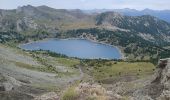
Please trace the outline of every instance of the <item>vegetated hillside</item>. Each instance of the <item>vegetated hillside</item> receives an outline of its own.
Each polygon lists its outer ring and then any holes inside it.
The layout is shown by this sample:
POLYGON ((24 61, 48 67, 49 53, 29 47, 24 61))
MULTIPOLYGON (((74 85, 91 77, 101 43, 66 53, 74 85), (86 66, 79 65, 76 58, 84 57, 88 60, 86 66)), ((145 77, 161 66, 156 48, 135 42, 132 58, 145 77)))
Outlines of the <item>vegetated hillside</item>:
POLYGON ((165 39, 165 41, 169 41, 170 31, 170 24, 164 21, 152 16, 146 15, 135 17, 128 16, 124 16, 118 13, 112 12, 105 12, 107 13, 103 13, 97 16, 96 21, 96 25, 103 25, 107 26, 108 25, 115 26, 122 29, 130 30, 131 32, 135 32, 135 33, 140 35, 142 37, 149 40, 153 40, 153 41, 158 39, 160 40, 165 39))
MULTIPOLYGON (((115 31, 103 29, 97 28, 89 28, 91 29, 86 29, 70 30, 66 32, 65 32, 61 35, 58 37, 65 38, 74 37, 79 38, 83 38, 91 40, 100 42, 117 46, 119 46, 124 53, 128 55, 125 55, 126 58, 127 56, 129 60, 146 60, 155 59, 156 63, 159 55, 160 59, 161 58, 169 57, 170 51, 170 50, 162 48, 164 47, 160 45, 158 45, 154 42, 149 41, 144 39, 137 34, 133 32, 130 32, 118 30, 115 31)), ((161 42, 165 45, 168 45, 168 43, 166 42, 161 42)))
POLYGON ((169 46, 170 38, 170 24, 164 21, 148 15, 142 16, 133 17, 129 16, 124 16, 118 13, 112 12, 107 12, 96 15, 96 14, 89 15, 84 13, 80 10, 76 10, 54 9, 46 6, 42 6, 36 7, 28 5, 28 6, 19 7, 13 10, 0 10, 0 41, 3 43, 10 41, 17 42, 27 42, 30 40, 36 40, 53 37, 60 38, 68 38, 73 37, 84 38, 97 41, 103 42, 114 45, 120 46, 125 53, 129 55, 126 56, 133 58, 147 58, 154 57, 160 55, 168 56, 169 50, 163 49, 164 46, 169 46), (159 51, 161 53, 156 53, 159 51))
POLYGON ((132 53, 136 55, 134 56, 136 57, 140 57, 135 54, 145 54, 150 56, 151 58, 151 55, 156 54, 157 54, 157 56, 165 57, 169 57, 169 50, 167 50, 161 47, 169 45, 170 39, 170 24, 164 21, 152 16, 147 15, 134 17, 128 16, 124 16, 118 13, 112 12, 105 12, 107 13, 102 13, 96 17, 96 25, 101 26, 107 28, 109 27, 111 29, 118 28, 121 32, 119 33, 125 33, 124 35, 126 34, 126 36, 121 35, 123 40, 126 40, 121 42, 126 43, 128 44, 126 46, 124 45, 123 47, 127 47, 123 50, 126 52, 132 53), (127 36, 127 33, 131 33, 129 34, 127 36), (128 42, 131 41, 130 43, 128 42))

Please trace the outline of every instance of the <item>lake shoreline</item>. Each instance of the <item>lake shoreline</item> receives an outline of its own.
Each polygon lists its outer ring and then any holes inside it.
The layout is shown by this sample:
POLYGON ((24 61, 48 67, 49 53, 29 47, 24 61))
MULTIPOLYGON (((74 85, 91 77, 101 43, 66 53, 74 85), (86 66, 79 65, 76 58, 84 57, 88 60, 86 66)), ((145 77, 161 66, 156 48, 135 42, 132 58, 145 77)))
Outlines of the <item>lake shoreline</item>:
MULTIPOLYGON (((121 48, 120 50, 120 47, 106 43, 101 41, 102 42, 100 42, 96 40, 89 39, 85 38, 82 39, 88 40, 95 43, 100 44, 106 45, 109 46, 114 47, 118 50, 121 55, 121 59, 125 59, 124 53, 123 52, 121 48)), ((80 39, 81 39, 81 38, 80 37, 80 39)))
MULTIPOLYGON (((79 40, 87 40, 98 44, 107 45, 107 46, 115 47, 116 49, 118 49, 119 53, 121 54, 121 59, 126 59, 125 54, 124 54, 122 49, 120 49, 120 47, 103 42, 100 42, 96 40, 93 40, 89 38, 66 38, 66 39, 59 39, 59 40, 73 40, 73 39, 79 39, 79 40)), ((58 38, 56 38, 57 40, 58 38)), ((55 39, 55 38, 54 38, 55 39)))
MULTIPOLYGON (((123 60, 127 58, 125 57, 122 49, 120 49, 120 47, 113 45, 111 45, 111 44, 100 41, 100 42, 96 40, 94 40, 87 38, 46 38, 41 40, 35 41, 30 41, 26 43, 21 44, 20 43, 18 47, 21 48, 21 45, 26 45, 34 43, 46 41, 55 39, 56 40, 86 40, 90 41, 94 43, 105 45, 116 48, 120 54, 122 56, 119 58, 123 60)), ((105 58, 104 57, 104 59, 105 59, 105 58)))

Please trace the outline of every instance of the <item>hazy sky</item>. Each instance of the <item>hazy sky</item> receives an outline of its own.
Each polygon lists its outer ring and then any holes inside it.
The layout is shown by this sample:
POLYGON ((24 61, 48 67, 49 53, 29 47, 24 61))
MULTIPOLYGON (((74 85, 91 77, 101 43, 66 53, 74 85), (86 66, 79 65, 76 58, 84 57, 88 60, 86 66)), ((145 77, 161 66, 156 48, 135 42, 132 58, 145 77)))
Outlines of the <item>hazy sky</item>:
POLYGON ((0 9, 13 9, 18 7, 19 6, 28 5, 38 6, 43 5, 47 5, 47 6, 59 9, 63 8, 64 9, 104 9, 102 8, 109 9, 114 9, 125 8, 129 8, 141 10, 147 8, 160 10, 165 9, 170 9, 170 0, 0 0, 0 9))

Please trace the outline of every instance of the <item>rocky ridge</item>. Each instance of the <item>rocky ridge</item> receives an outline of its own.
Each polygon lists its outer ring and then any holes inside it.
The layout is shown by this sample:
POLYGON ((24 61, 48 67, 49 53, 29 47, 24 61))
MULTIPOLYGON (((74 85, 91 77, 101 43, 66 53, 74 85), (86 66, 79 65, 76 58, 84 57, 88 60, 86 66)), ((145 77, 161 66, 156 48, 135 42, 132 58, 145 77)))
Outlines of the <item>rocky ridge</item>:
POLYGON ((139 89, 138 89, 133 93, 134 99, 132 100, 147 100, 145 99, 150 100, 170 100, 170 59, 168 58, 166 59, 160 59, 156 70, 154 75, 153 76, 153 77, 148 84, 147 84, 143 87, 139 89))

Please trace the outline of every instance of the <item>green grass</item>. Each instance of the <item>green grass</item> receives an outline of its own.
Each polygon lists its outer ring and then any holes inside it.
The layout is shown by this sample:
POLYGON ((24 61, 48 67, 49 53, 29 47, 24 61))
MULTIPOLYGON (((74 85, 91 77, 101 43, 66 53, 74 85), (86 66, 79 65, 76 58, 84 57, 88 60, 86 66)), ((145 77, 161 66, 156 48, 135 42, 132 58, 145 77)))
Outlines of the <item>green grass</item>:
POLYGON ((28 69, 33 70, 39 71, 42 72, 57 73, 58 73, 56 70, 56 68, 52 66, 38 66, 27 64, 20 62, 15 62, 15 65, 19 67, 28 69))
POLYGON ((69 77, 73 75, 79 75, 79 71, 77 67, 75 66, 78 65, 80 63, 78 59, 72 58, 62 57, 58 56, 54 56, 54 57, 50 55, 45 51, 37 51, 35 52, 29 52, 29 54, 28 55, 35 59, 40 65, 33 65, 21 62, 17 62, 15 61, 13 62, 16 66, 27 69, 41 72, 53 73, 56 74, 56 77, 69 77), (69 70, 67 71, 61 71, 56 68, 56 66, 63 66, 65 70, 69 70))
POLYGON ((32 53, 33 57, 34 58, 35 58, 40 62, 43 64, 47 64, 45 63, 49 62, 47 58, 46 60, 46 57, 43 56, 45 56, 52 57, 54 61, 55 61, 59 64, 57 65, 62 65, 68 67, 74 67, 79 64, 80 64, 80 60, 74 58, 70 58, 64 55, 55 53, 54 52, 46 51, 34 51, 29 53, 32 53))
POLYGON ((111 61, 101 62, 97 61, 99 62, 88 63, 87 65, 88 67, 88 65, 92 67, 91 70, 89 66, 88 70, 89 68, 90 72, 94 78, 94 79, 98 80, 102 80, 112 78, 116 78, 122 76, 136 76, 140 78, 141 77, 143 77, 149 75, 153 73, 155 68, 153 64, 149 62, 117 62, 111 61))
POLYGON ((67 58, 57 58, 55 59, 59 62, 58 63, 68 67, 73 67, 81 63, 80 62, 80 61, 76 59, 72 58, 74 59, 70 58, 71 59, 67 58))
POLYGON ((37 69, 32 65, 20 62, 15 62, 15 65, 19 67, 28 69, 32 70, 37 69))
MULTIPOLYGON (((47 61, 45 60, 41 60, 44 62, 43 65, 44 66, 37 66, 24 63, 20 62, 14 62, 16 66, 27 69, 32 70, 43 72, 54 73, 56 74, 56 77, 64 77, 74 75, 79 73, 75 72, 68 72, 70 71, 66 72, 61 72, 57 71, 57 70, 54 66, 47 64, 47 61)), ((70 59, 67 60, 63 59, 61 60, 62 59, 58 58, 56 59, 60 59, 60 61, 64 62, 63 63, 62 65, 72 66, 76 64, 78 63, 73 60, 68 60, 70 59), (68 63, 64 63, 67 62, 68 61, 68 63)))

